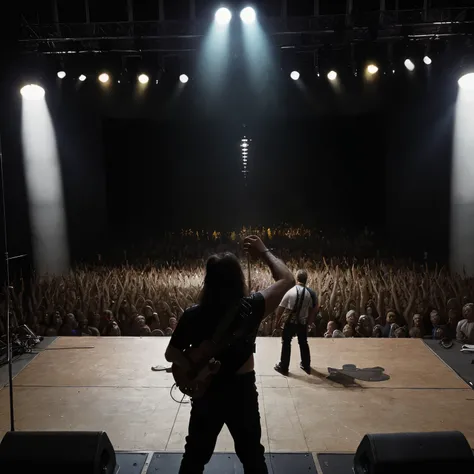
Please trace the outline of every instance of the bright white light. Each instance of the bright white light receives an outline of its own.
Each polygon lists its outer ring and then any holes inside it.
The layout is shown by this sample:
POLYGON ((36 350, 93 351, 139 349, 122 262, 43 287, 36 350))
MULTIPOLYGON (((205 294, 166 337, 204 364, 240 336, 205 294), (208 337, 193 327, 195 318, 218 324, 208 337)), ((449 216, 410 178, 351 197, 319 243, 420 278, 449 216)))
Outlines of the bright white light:
POLYGON ((290 75, 291 79, 295 80, 295 81, 299 79, 300 77, 300 73, 297 71, 292 71, 290 75))
POLYGON ((142 84, 147 84, 149 81, 149 77, 145 74, 141 74, 140 76, 139 74, 138 81, 142 84))
POLYGON ((377 73, 379 69, 378 68, 376 65, 372 64, 370 64, 367 68, 367 72, 372 75, 377 73))
POLYGON ((225 8, 219 8, 216 13, 215 15, 215 19, 217 23, 221 25, 225 25, 229 23, 231 21, 232 15, 229 9, 225 8))
POLYGON ((188 82, 189 81, 189 77, 185 74, 181 74, 179 78, 180 82, 184 84, 188 82))
POLYGON ((240 16, 241 19, 244 23, 249 24, 253 23, 256 19, 256 14, 255 10, 251 7, 246 7, 241 11, 240 16))
POLYGON ((240 146, 244 148, 250 147, 249 146, 249 144, 248 143, 244 143, 240 146))
POLYGON ((110 78, 108 74, 106 73, 101 73, 99 77, 99 81, 105 84, 106 83, 108 82, 110 78))
POLYGON ((406 59, 404 62, 405 67, 410 71, 413 71, 415 69, 415 65, 414 64, 410 59, 406 59))
POLYGON ((79 76, 79 81, 84 82, 86 80, 86 76, 82 74, 79 76))
POLYGON ((64 71, 59 71, 57 74, 58 78, 63 79, 66 77, 66 72, 64 71))
POLYGON ((474 151, 474 135, 471 130, 474 119, 474 73, 463 76, 459 81, 460 86, 457 96, 453 144, 453 155, 451 177, 451 223, 450 227, 451 233, 451 267, 454 272, 461 274, 465 273, 469 276, 474 276, 474 247, 472 243, 474 236, 474 229, 471 224, 474 214, 474 188, 472 184, 474 177, 474 162, 472 158, 474 151))
POLYGON ((334 71, 330 71, 327 76, 329 80, 333 81, 337 79, 337 73, 334 71))
POLYGON ((427 65, 431 65, 432 63, 432 61, 430 57, 429 56, 425 56, 423 59, 423 62, 427 65))
POLYGON ((463 75, 458 81, 458 83, 459 87, 465 90, 474 90, 474 73, 470 73, 463 75))
POLYGON ((32 101, 28 100, 22 100, 22 145, 29 213, 33 237, 33 254, 35 261, 35 268, 41 274, 65 274, 69 269, 69 256, 66 215, 63 194, 63 186, 56 137, 51 117, 45 100, 32 101))
POLYGON ((35 84, 31 84, 23 87, 20 91, 20 92, 22 96, 25 100, 41 100, 43 99, 45 95, 45 90, 40 86, 35 84))

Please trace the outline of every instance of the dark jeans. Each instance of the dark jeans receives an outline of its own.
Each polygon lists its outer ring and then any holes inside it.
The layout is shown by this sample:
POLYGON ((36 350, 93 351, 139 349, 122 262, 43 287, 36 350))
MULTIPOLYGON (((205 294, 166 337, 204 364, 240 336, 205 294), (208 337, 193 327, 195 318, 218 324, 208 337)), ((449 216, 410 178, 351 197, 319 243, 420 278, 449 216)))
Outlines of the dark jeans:
POLYGON ((264 448, 261 444, 261 430, 255 372, 232 377, 228 383, 216 384, 201 398, 192 402, 192 406, 187 439, 179 474, 201 474, 212 456, 218 436, 224 424, 226 424, 234 440, 236 453, 243 465, 245 474, 268 474, 264 454, 264 448))
POLYGON ((306 368, 310 368, 310 352, 307 338, 308 326, 305 324, 286 323, 283 330, 282 337, 282 347, 280 363, 281 368, 288 371, 291 354, 291 342, 294 336, 297 336, 300 349, 301 359, 301 364, 306 368))

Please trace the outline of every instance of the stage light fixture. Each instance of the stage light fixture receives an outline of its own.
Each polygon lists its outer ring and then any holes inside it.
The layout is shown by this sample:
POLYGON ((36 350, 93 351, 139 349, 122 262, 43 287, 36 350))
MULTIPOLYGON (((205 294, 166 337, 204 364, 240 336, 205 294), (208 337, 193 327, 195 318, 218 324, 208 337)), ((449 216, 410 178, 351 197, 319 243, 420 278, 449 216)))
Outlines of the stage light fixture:
POLYGON ((432 63, 432 61, 430 57, 428 56, 424 56, 423 61, 426 65, 431 65, 432 63))
POLYGON ((465 90, 467 90, 474 91, 474 73, 470 73, 463 75, 458 81, 458 83, 459 87, 465 90))
POLYGON ((78 81, 84 82, 86 80, 86 76, 82 74, 81 74, 78 79, 80 80, 78 81))
POLYGON ((255 10, 251 7, 246 7, 241 11, 240 16, 241 19, 244 23, 249 24, 255 22, 256 18, 256 14, 255 10))
POLYGON ((64 71, 60 71, 57 73, 57 77, 60 79, 64 79, 66 76, 66 72, 64 71))
POLYGON ((333 81, 337 79, 337 73, 334 71, 330 71, 327 76, 330 81, 333 81))
POLYGON ((300 77, 300 73, 297 71, 292 71, 290 75, 291 79, 295 81, 299 79, 300 77))
POLYGON ((215 14, 215 19, 217 23, 221 25, 225 25, 229 23, 231 21, 232 15, 229 9, 224 7, 218 9, 215 14))
POLYGON ((103 73, 99 75, 99 81, 105 84, 106 83, 108 82, 110 78, 108 74, 107 73, 103 73))
POLYGON ((148 75, 144 74, 140 74, 142 75, 139 75, 138 80, 141 84, 147 84, 149 82, 149 78, 148 75))
POLYGON ((39 100, 43 99, 45 95, 45 91, 41 86, 34 84, 30 84, 21 88, 20 92, 22 96, 25 100, 39 100))
POLYGON ((189 77, 185 74, 181 74, 179 78, 180 82, 184 84, 185 84, 189 81, 189 77))
POLYGON ((379 70, 377 66, 373 64, 369 64, 367 68, 367 72, 372 75, 376 74, 378 71, 379 70))
POLYGON ((407 70, 412 71, 414 71, 415 67, 414 63, 410 60, 412 59, 406 59, 404 62, 404 64, 407 70))

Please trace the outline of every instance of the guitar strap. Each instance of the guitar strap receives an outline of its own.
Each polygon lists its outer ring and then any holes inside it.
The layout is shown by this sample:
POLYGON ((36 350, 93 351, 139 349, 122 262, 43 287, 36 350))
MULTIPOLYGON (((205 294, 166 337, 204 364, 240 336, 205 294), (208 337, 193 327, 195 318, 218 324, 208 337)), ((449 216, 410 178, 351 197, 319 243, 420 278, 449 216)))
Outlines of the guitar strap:
POLYGON ((238 303, 230 307, 226 312, 224 316, 218 325, 211 339, 214 344, 219 345, 224 341, 221 341, 227 337, 233 338, 233 334, 231 330, 234 323, 236 322, 238 315, 243 313, 247 315, 251 314, 251 307, 249 303, 244 300, 246 299, 241 299, 238 303))
POLYGON ((299 323, 299 315, 303 306, 304 302, 306 288, 304 285, 301 293, 298 293, 298 289, 297 292, 297 300, 295 306, 295 315, 296 323, 299 323), (298 303, 298 301, 298 300, 301 294, 301 299, 298 303))

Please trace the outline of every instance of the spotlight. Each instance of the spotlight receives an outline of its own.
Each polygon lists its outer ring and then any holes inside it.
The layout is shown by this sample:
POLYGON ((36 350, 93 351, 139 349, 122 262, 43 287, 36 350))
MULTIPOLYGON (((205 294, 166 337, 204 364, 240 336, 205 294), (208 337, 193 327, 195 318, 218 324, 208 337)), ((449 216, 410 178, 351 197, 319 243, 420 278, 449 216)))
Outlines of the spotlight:
POLYGON ((45 91, 41 86, 34 84, 30 84, 25 86, 20 90, 20 92, 22 96, 25 100, 39 100, 43 99, 45 95, 45 91))
POLYGON ((86 76, 82 74, 81 74, 78 79, 80 80, 78 81, 84 82, 86 80, 86 76))
POLYGON ((184 84, 188 82, 189 81, 189 77, 185 74, 181 74, 179 78, 180 82, 184 84))
POLYGON ((220 8, 216 11, 215 15, 215 19, 217 23, 221 25, 225 25, 229 23, 231 21, 232 15, 229 9, 225 8, 220 8))
POLYGON ((432 63, 432 61, 430 57, 428 56, 424 56, 423 61, 426 65, 431 65, 432 63))
POLYGON ((108 82, 110 78, 108 74, 107 73, 103 73, 99 75, 99 81, 105 84, 106 83, 108 82))
POLYGON ((141 74, 140 76, 139 74, 138 81, 142 84, 147 84, 149 81, 149 77, 145 74, 141 74))
POLYGON ((60 71, 57 73, 57 77, 60 79, 64 79, 66 76, 66 72, 64 71, 60 71))
POLYGON ((256 19, 256 14, 255 10, 251 7, 246 7, 241 11, 240 16, 241 19, 244 23, 249 24, 253 23, 256 19))
POLYGON ((300 77, 300 73, 297 71, 292 71, 290 75, 291 79, 295 80, 295 81, 299 79, 300 77))
POLYGON ((337 73, 334 71, 330 71, 327 76, 329 80, 333 81, 337 79, 337 73))
POLYGON ((458 81, 458 83, 459 87, 465 90, 468 90, 473 91, 474 89, 474 73, 470 73, 463 75, 458 81))
POLYGON ((404 62, 405 67, 410 71, 414 71, 415 67, 414 63, 410 60, 412 59, 406 59, 404 62))
POLYGON ((367 72, 372 75, 376 74, 378 71, 378 67, 376 65, 372 64, 369 64, 367 68, 367 72))

